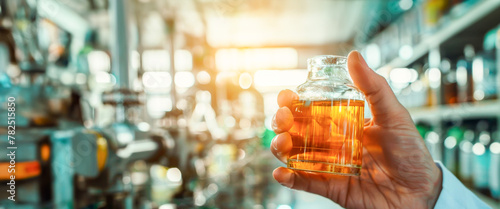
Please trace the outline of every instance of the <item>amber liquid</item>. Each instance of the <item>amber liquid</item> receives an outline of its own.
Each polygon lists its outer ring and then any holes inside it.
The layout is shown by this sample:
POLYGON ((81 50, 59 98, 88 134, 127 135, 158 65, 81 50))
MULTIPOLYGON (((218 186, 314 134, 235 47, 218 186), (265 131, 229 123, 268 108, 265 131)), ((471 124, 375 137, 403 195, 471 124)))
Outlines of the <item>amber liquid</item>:
POLYGON ((294 117, 294 123, 289 132, 291 134, 293 146, 287 161, 287 166, 292 169, 323 172, 345 175, 360 175, 362 160, 362 146, 361 142, 364 126, 364 101, 360 100, 349 100, 320 101, 294 101, 292 104, 292 113, 294 117))

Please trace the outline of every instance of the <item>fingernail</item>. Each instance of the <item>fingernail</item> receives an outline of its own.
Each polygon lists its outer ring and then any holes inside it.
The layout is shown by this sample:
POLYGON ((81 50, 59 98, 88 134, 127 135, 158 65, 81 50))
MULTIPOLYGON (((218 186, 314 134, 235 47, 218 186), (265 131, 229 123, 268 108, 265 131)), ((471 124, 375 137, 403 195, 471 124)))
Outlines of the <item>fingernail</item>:
POLYGON ((271 144, 274 150, 277 151, 278 150, 277 143, 277 139, 279 135, 276 135, 272 140, 271 144))
POLYGON ((288 170, 286 170, 283 174, 283 179, 285 180, 284 182, 280 182, 280 184, 286 187, 291 188, 293 185, 293 176, 292 176, 293 174, 294 173, 288 170))
POLYGON ((277 113, 273 116, 272 121, 272 125, 271 123, 272 128, 275 132, 280 130, 277 129, 279 128, 278 127, 276 120, 276 115, 279 113, 277 113))

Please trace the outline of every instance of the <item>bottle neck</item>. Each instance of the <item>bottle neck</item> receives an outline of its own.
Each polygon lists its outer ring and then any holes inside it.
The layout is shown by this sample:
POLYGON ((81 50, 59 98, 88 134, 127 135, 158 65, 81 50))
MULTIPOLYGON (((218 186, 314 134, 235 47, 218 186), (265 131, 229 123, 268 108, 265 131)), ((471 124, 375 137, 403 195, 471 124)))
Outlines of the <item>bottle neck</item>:
POLYGON ((312 65, 308 66, 308 80, 327 80, 335 82, 350 84, 352 83, 347 70, 345 66, 341 65, 312 65))

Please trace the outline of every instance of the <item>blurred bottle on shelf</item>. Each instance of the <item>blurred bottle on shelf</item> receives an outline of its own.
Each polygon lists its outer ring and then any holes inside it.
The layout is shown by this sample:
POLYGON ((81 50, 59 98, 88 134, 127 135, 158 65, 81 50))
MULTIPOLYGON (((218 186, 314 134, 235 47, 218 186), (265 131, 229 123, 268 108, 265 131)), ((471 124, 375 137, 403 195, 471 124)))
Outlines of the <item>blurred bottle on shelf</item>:
POLYGON ((428 82, 424 72, 423 66, 419 64, 412 65, 415 70, 417 74, 417 79, 413 82, 410 85, 410 87, 411 93, 409 97, 411 98, 413 102, 412 102, 414 107, 419 107, 428 105, 429 82, 428 82))
POLYGON ((427 105, 430 106, 435 106, 439 104, 440 103, 441 85, 441 72, 439 68, 437 67, 431 67, 428 63, 423 67, 427 66, 427 70, 425 72, 426 81, 428 86, 427 101, 427 105))
POLYGON ((428 32, 434 32, 437 28, 441 18, 444 16, 447 11, 449 7, 449 0, 428 0, 424 2, 423 11, 424 21, 428 32))
POLYGON ((498 43, 500 39, 500 31, 499 33, 500 26, 491 30, 485 35, 483 43, 483 50, 474 58, 472 66, 473 68, 474 94, 473 92, 474 99, 478 101, 483 100, 493 99, 497 98, 497 91, 498 93, 497 84, 497 73, 498 52, 497 54, 498 47, 498 43))
POLYGON ((489 126, 487 121, 479 121, 477 124, 477 138, 472 148, 473 156, 474 154, 473 165, 473 174, 472 172, 473 185, 475 189, 485 194, 489 194, 489 173, 490 159, 488 147, 491 142, 491 136, 488 130, 488 126, 489 126))
POLYGON ((497 97, 496 80, 496 70, 494 54, 489 52, 480 52, 479 55, 475 57, 472 65, 473 71, 473 84, 474 88, 473 97, 475 101, 494 99, 497 97))
POLYGON ((474 155, 473 170, 473 180, 475 189, 484 193, 488 193, 489 181, 489 174, 490 158, 489 153, 488 146, 490 142, 490 135, 488 131, 484 131, 479 134, 479 138, 477 142, 473 146, 472 150, 474 155))
POLYGON ((475 54, 474 46, 467 44, 464 49, 464 57, 458 60, 457 64, 456 77, 458 88, 458 102, 462 103, 467 102, 473 102, 473 90, 474 88, 473 83, 472 68, 472 64, 475 54))
POLYGON ((429 84, 425 75, 422 71, 421 65, 416 64, 409 68, 393 69, 390 74, 391 87, 402 105, 408 108, 415 107, 419 107, 426 106, 428 103, 429 84), (393 72, 398 76, 392 76, 393 72), (405 82, 401 83, 402 79, 405 82))
POLYGON ((445 140, 444 141, 444 150, 443 163, 450 171, 456 175, 458 174, 458 170, 459 164, 458 166, 459 145, 463 138, 464 133, 463 129, 457 126, 454 126, 448 130, 447 136, 445 140))
POLYGON ((441 63, 442 78, 442 97, 443 95, 442 103, 445 104, 453 104, 457 103, 457 85, 456 72, 456 68, 454 67, 452 62, 448 59, 444 59, 441 63))
POLYGON ((434 131, 431 131, 427 133, 425 139, 425 143, 433 159, 437 161, 442 161, 442 146, 441 139, 438 133, 434 131))
POLYGON ((471 186, 472 176, 472 150, 474 138, 474 131, 470 130, 466 130, 464 133, 463 140, 460 142, 459 147, 460 151, 459 152, 459 177, 462 182, 467 186, 471 186))
POLYGON ((496 200, 500 200, 500 131, 496 131, 493 135, 493 140, 496 141, 492 143, 489 148, 490 154, 489 180, 489 187, 491 194, 492 197, 498 199, 496 200))
POLYGON ((426 134, 431 130, 431 126, 429 124, 422 122, 420 122, 416 124, 417 131, 418 131, 422 138, 423 139, 425 139, 426 134))
POLYGON ((401 32, 400 35, 401 42, 404 44, 400 44, 403 46, 407 44, 411 46, 415 46, 417 44, 421 41, 422 27, 422 21, 420 21, 420 16, 419 8, 422 6, 418 5, 415 5, 416 9, 412 9, 408 10, 402 15, 401 20, 397 22, 401 32))

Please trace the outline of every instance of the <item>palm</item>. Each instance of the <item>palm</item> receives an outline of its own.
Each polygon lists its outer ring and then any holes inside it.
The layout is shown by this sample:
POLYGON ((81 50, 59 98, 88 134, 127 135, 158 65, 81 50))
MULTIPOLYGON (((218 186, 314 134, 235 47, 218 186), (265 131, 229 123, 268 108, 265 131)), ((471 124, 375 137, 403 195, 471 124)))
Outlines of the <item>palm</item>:
MULTIPOLYGON (((414 200, 419 200, 415 196, 424 196, 430 187, 434 186, 432 182, 432 170, 433 166, 426 163, 425 159, 429 157, 427 153, 421 151, 424 145, 416 130, 411 130, 411 127, 402 127, 395 129, 389 129, 375 125, 365 127, 363 157, 363 168, 359 177, 339 178, 340 182, 335 180, 330 180, 328 186, 331 192, 328 198, 347 208, 398 208, 407 207, 410 202, 414 200), (383 140, 378 141, 374 141, 384 135, 383 140), (399 133, 412 133, 403 136, 399 133), (382 152, 382 150, 391 150, 391 152, 382 152), (413 140, 416 138, 421 140, 413 140)), ((328 179, 332 177, 330 174, 323 174, 323 178, 328 179)), ((421 208, 425 205, 412 205, 421 208)))

